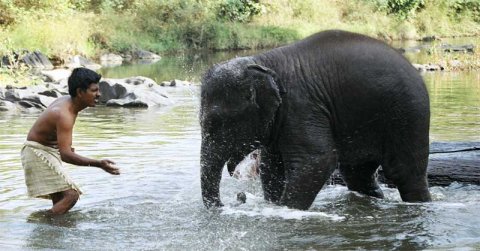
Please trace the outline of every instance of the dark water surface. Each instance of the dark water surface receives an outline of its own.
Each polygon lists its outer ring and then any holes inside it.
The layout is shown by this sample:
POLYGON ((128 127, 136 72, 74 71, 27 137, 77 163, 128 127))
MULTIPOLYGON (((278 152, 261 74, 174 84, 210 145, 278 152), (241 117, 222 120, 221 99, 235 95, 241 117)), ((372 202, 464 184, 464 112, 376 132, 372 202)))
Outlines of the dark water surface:
MULTIPOLYGON (((86 192, 68 215, 50 219, 35 214, 38 210, 50 208, 50 201, 27 198, 19 155, 21 144, 38 113, 0 113, 0 250, 51 249, 86 250, 281 250, 350 250, 354 249, 399 250, 440 249, 480 250, 480 187, 455 184, 448 187, 435 187, 431 189, 434 201, 426 204, 404 203, 395 189, 384 188, 386 199, 380 200, 362 196, 348 191, 343 186, 326 186, 319 194, 312 207, 307 211, 292 210, 266 203, 262 197, 261 185, 258 180, 238 180, 231 178, 225 172, 220 190, 225 207, 217 211, 206 210, 201 201, 199 172, 200 130, 198 122, 198 87, 165 89, 177 101, 175 106, 146 109, 131 109, 98 107, 85 110, 79 115, 74 132, 74 146, 79 154, 97 158, 110 158, 116 161, 123 173, 119 176, 111 176, 97 168, 66 166, 72 177, 86 192), (234 196, 240 191, 246 191, 248 203, 238 206, 234 196)), ((431 95, 432 112, 431 141, 480 141, 480 72, 465 73, 436 73, 424 75, 431 95)), ((133 65, 101 70, 105 77, 117 78, 140 75, 154 78, 158 82, 175 78, 197 81, 200 72, 212 63, 236 55, 230 54, 217 54, 211 57, 199 54, 165 58, 153 65, 133 65)))

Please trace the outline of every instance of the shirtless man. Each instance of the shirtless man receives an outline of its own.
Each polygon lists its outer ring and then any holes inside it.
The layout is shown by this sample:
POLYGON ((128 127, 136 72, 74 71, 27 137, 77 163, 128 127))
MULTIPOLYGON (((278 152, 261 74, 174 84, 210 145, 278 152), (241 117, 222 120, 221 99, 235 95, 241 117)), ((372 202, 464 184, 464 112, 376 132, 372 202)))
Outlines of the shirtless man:
POLYGON ((107 159, 97 160, 81 156, 75 153, 72 147, 72 134, 75 121, 79 112, 88 107, 94 107, 100 96, 99 83, 101 76, 95 72, 85 68, 75 68, 68 80, 68 90, 70 95, 61 97, 54 101, 38 118, 30 130, 21 152, 23 165, 25 173, 25 179, 29 196, 33 197, 51 199, 53 203, 53 207, 48 212, 54 215, 63 214, 72 208, 79 198, 81 191, 70 179, 62 168, 62 161, 79 166, 91 166, 98 167, 111 174, 116 175, 121 174, 113 161, 107 159))

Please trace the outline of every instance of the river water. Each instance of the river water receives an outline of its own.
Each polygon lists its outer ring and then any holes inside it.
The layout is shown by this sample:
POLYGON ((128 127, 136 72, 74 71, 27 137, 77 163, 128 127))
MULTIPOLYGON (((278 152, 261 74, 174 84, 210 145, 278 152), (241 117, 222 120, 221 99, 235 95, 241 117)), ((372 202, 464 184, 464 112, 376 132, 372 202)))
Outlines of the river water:
MULTIPOLYGON (((324 187, 308 211, 293 210, 268 204, 263 199, 259 180, 236 180, 224 172, 220 192, 225 206, 219 210, 205 210, 201 200, 199 169, 200 130, 198 122, 198 87, 165 88, 175 102, 174 106, 145 109, 131 109, 98 107, 85 109, 79 116, 74 131, 74 146, 79 154, 97 158, 109 158, 116 161, 122 172, 121 176, 112 176, 96 168, 65 166, 73 179, 83 188, 84 194, 69 214, 52 219, 40 216, 35 212, 51 207, 51 201, 27 198, 19 155, 20 148, 38 113, 0 113, 0 250, 52 249, 83 250, 288 250, 403 250, 436 249, 480 250, 480 186, 453 184, 448 187, 431 187, 434 202, 421 204, 402 202, 397 190, 383 187, 387 199, 381 200, 367 197, 348 191, 344 186, 328 185, 324 187), (238 205, 234 196, 241 191, 247 192, 247 204, 238 205)), ((430 73, 424 75, 431 96, 432 112, 431 141, 480 141, 480 72, 430 73)), ((212 63, 248 52, 234 54, 218 53, 210 56, 202 54, 180 55, 164 58, 155 64, 131 65, 102 69, 104 77, 116 78, 140 75, 153 78, 158 82, 175 78, 197 81, 200 73, 212 63)))

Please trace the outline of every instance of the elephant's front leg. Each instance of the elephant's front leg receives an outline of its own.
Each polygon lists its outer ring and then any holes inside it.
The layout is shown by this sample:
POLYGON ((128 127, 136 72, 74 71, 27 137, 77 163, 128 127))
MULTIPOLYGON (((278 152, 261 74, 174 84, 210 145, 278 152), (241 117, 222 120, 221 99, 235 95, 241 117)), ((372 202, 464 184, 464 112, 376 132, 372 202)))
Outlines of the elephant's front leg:
POLYGON ((283 156, 286 173, 285 187, 279 204, 284 205, 290 208, 294 208, 304 210, 308 209, 312 204, 318 193, 329 178, 335 169, 337 164, 337 153, 333 150, 319 154, 299 154, 285 155, 283 156))
POLYGON ((265 200, 270 201, 276 203, 280 200, 285 184, 285 173, 282 160, 280 155, 268 153, 265 149, 261 151, 260 176, 265 200))

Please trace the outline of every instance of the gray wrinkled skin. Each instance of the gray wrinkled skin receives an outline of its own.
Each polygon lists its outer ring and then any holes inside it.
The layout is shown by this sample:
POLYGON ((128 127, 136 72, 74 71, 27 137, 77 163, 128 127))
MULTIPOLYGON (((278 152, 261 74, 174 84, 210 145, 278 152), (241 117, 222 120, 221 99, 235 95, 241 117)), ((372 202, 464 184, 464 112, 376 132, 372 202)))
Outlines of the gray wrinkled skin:
POLYGON ((358 34, 334 30, 318 33, 296 43, 253 56, 234 59, 214 66, 206 72, 202 80, 200 120, 202 130, 201 169, 202 196, 206 207, 222 205, 219 195, 219 187, 222 169, 225 163, 231 174, 236 165, 253 149, 261 149, 260 173, 265 199, 291 208, 308 209, 318 193, 335 168, 338 167, 349 189, 382 199, 383 195, 374 177, 375 172, 381 164, 387 176, 398 188, 403 201, 431 201, 426 176, 430 111, 427 90, 421 77, 407 60, 395 50, 384 43, 358 34))

